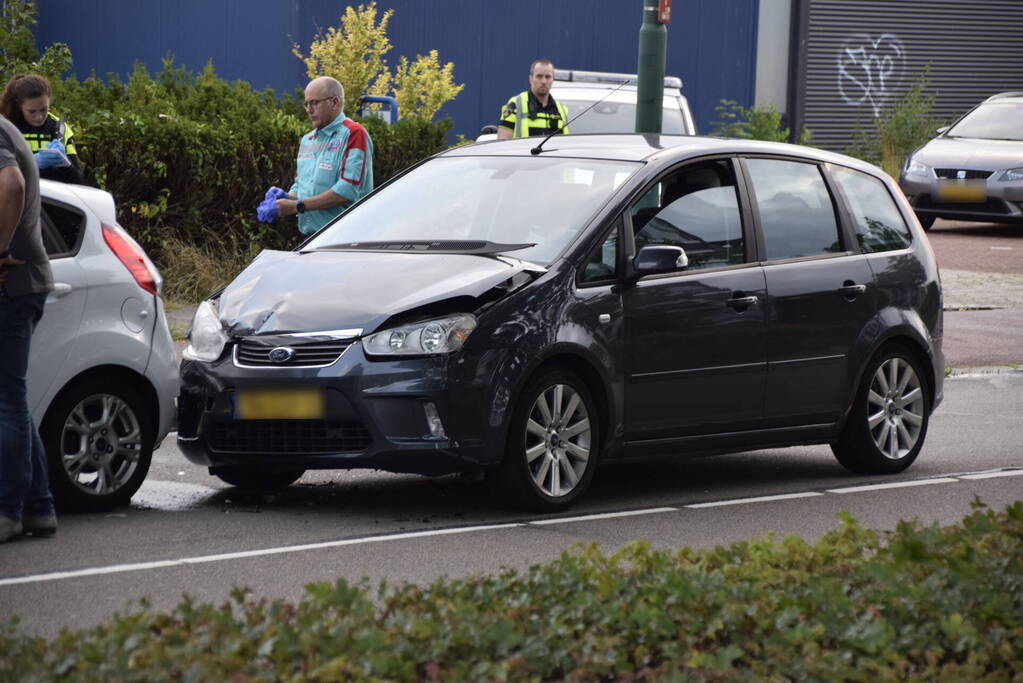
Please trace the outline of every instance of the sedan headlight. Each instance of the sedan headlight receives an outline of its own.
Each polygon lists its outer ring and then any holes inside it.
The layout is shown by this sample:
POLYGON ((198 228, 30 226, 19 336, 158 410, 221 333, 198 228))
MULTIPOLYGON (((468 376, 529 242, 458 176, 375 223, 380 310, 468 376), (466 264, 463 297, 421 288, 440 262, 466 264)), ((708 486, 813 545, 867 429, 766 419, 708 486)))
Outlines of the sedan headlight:
POLYGON ((1023 168, 1012 168, 1003 172, 1001 179, 1002 181, 1015 182, 1023 181, 1023 168))
POLYGON ((411 355, 436 355, 450 353, 459 350, 478 323, 472 314, 460 314, 392 328, 369 335, 362 340, 367 355, 378 356, 411 355))
POLYGON ((913 158, 909 158, 907 161, 904 169, 906 174, 919 175, 928 175, 930 172, 930 168, 926 165, 918 161, 913 158))
POLYGON ((183 354, 187 359, 210 362, 215 361, 220 357, 228 338, 224 331, 216 309, 210 301, 203 301, 197 308, 192 324, 192 328, 189 337, 190 342, 183 354))

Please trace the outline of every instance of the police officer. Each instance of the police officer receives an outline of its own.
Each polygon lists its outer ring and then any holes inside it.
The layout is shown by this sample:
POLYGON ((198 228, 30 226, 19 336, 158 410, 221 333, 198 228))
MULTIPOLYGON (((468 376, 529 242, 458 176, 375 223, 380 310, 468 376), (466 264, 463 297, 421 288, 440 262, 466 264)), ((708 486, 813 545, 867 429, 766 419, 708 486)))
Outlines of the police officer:
POLYGON ((4 91, 0 105, 0 112, 17 126, 35 157, 41 178, 63 182, 80 184, 84 182, 83 174, 77 155, 71 128, 62 118, 55 115, 50 109, 51 90, 47 79, 42 76, 33 74, 18 74, 11 78, 4 91))
POLYGON ((516 137, 545 136, 552 133, 568 133, 567 122, 567 112, 563 104, 556 102, 550 91, 554 78, 554 66, 550 60, 538 59, 531 64, 529 76, 530 89, 511 98, 504 106, 498 128, 498 140, 516 137))

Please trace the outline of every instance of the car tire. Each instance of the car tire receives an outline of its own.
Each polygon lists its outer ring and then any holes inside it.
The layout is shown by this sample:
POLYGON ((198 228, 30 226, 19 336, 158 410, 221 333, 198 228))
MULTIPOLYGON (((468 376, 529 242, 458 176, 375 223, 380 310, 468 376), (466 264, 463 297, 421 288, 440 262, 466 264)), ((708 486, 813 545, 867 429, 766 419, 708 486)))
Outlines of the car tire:
POLYGON ((94 377, 71 385, 64 389, 48 410, 41 426, 40 433, 47 455, 50 488, 60 508, 84 511, 101 511, 128 504, 144 480, 150 468, 154 441, 154 427, 151 423, 150 408, 137 391, 123 383, 94 377))
POLYGON ((925 231, 929 231, 932 227, 936 220, 936 216, 921 216, 917 216, 919 222, 921 226, 925 231))
POLYGON ((230 485, 243 489, 258 491, 276 491, 286 488, 296 481, 304 474, 304 470, 297 469, 279 470, 270 470, 247 466, 224 466, 211 469, 211 473, 230 485))
POLYGON ((505 453, 501 465, 493 475, 499 490, 508 502, 517 508, 539 512, 555 512, 567 508, 588 488, 595 470, 600 441, 598 414, 587 386, 575 373, 553 368, 532 379, 521 394, 510 424, 505 453))
POLYGON ((838 461, 849 471, 865 474, 890 474, 900 472, 909 467, 917 457, 923 445, 929 423, 931 404, 930 388, 921 363, 913 354, 900 347, 893 346, 881 350, 871 361, 862 378, 846 423, 839 438, 831 447, 838 461))

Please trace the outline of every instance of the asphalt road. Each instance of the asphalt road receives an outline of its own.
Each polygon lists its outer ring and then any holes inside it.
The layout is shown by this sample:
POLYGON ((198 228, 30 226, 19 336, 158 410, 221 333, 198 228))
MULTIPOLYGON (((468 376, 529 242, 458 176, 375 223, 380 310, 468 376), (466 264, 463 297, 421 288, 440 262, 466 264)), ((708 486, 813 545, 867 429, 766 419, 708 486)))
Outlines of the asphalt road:
MULTIPOLYGON (((147 595, 156 609, 171 609, 184 593, 220 604, 233 586, 249 586, 260 596, 298 600, 306 583, 338 579, 420 583, 548 561, 578 543, 596 542, 607 551, 640 537, 661 548, 706 547, 773 534, 778 538, 792 533, 812 541, 838 524, 838 513, 849 510, 863 525, 886 530, 909 517, 944 524, 960 520, 977 500, 997 509, 1023 496, 1023 372, 1008 370, 1023 361, 1018 311, 1010 302, 947 312, 945 349, 960 360, 975 352, 977 369, 960 368, 945 382, 946 398, 935 414, 921 458, 906 472, 892 477, 863 477, 843 471, 825 446, 749 452, 694 460, 679 459, 609 466, 599 471, 590 492, 569 514, 532 518, 505 511, 480 484, 450 476, 434 479, 366 471, 309 473, 294 487, 273 496, 246 496, 186 462, 168 438, 131 507, 103 514, 61 516, 59 534, 53 539, 23 539, 0 546, 0 621, 19 613, 25 632, 53 636, 62 628, 89 628, 147 595), (1010 339, 1004 347, 993 348, 999 333, 1010 339), (994 315, 1006 315, 1006 321, 984 322, 994 315), (974 337, 966 330, 990 328, 974 337)), ((1022 271, 1023 232, 939 224, 930 236, 946 278, 956 284, 945 293, 1003 299, 1013 282, 1022 271), (990 262, 1002 270, 979 270, 990 262)))

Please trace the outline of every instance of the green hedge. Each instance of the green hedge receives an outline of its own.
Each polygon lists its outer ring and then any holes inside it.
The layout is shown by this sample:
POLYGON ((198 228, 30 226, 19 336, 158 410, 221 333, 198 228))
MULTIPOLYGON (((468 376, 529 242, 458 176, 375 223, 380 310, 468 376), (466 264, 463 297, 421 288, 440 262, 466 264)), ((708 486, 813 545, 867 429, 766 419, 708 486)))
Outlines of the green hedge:
POLYGON ((170 614, 141 610, 89 631, 65 632, 51 641, 19 635, 14 624, 0 631, 0 680, 240 680, 249 681, 424 680, 623 680, 1012 681, 1023 673, 1023 505, 1017 503, 998 513, 979 509, 953 528, 902 522, 894 532, 882 534, 863 529, 848 517, 815 545, 791 536, 776 544, 771 537, 706 551, 659 552, 638 541, 607 557, 591 546, 546 566, 424 586, 380 587, 375 594, 364 584, 312 584, 300 604, 257 600, 236 589, 232 601, 219 607, 186 599, 170 614))
MULTIPOLYGON (((278 98, 272 90, 255 91, 245 82, 229 83, 218 77, 210 64, 198 76, 175 66, 169 58, 155 79, 139 64, 125 83, 112 74, 105 83, 95 76, 80 82, 72 78, 54 85, 54 109, 67 117, 75 129, 78 149, 88 180, 112 193, 119 205, 119 219, 146 249, 158 253, 169 237, 195 245, 245 245, 257 242, 266 247, 279 248, 294 244, 299 238, 293 220, 267 225, 256 221, 255 210, 270 184, 288 188, 292 182, 299 136, 309 129, 309 123, 295 97, 278 98)), ((445 148, 449 120, 433 123, 409 120, 390 127, 376 119, 364 121, 375 143, 375 184, 379 184, 408 165, 445 148)))

